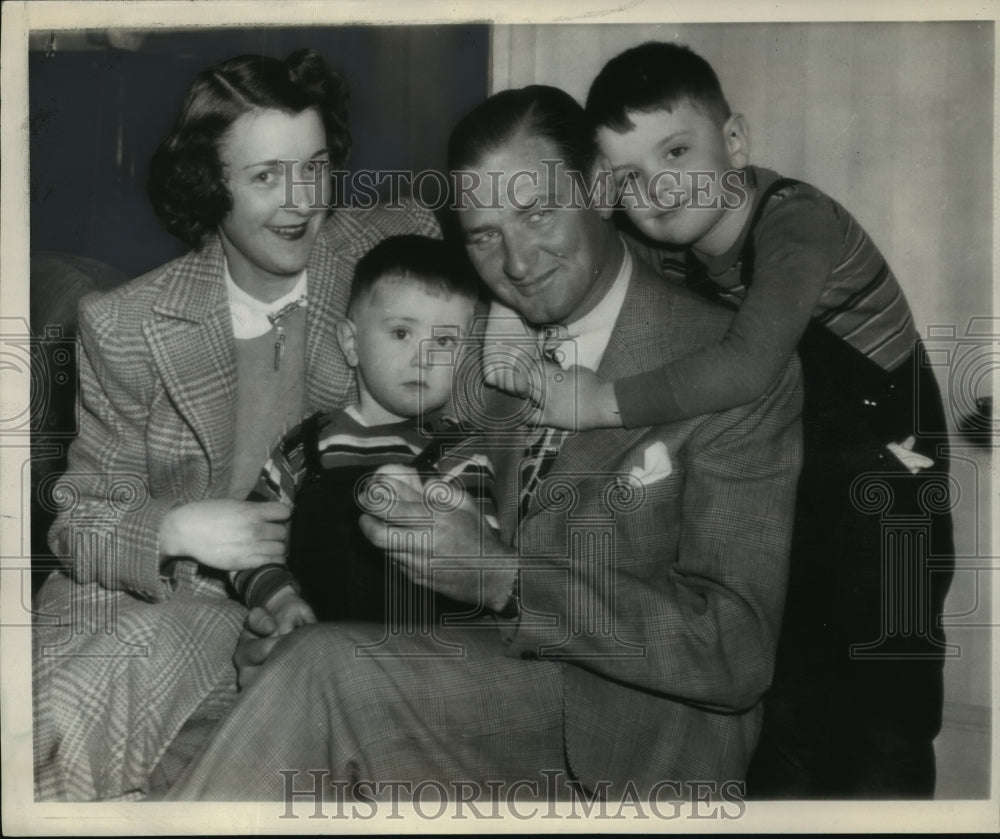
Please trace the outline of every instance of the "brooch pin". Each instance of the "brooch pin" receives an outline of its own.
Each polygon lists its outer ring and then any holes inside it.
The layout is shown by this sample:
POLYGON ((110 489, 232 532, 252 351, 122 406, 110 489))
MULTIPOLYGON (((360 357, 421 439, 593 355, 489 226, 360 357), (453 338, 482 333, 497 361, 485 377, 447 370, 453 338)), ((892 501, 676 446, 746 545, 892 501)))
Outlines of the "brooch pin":
POLYGON ((287 316, 301 307, 306 306, 306 296, 304 295, 294 301, 290 302, 275 312, 267 314, 268 320, 276 331, 274 354, 274 371, 278 371, 280 367, 280 362, 284 352, 286 337, 285 329, 281 321, 287 316))

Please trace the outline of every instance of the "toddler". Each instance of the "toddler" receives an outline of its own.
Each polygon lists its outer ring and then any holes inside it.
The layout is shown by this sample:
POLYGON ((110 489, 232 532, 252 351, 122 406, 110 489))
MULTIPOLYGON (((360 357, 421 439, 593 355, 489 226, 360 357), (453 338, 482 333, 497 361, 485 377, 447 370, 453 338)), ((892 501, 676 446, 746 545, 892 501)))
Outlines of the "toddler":
POLYGON ((425 623, 431 614, 469 612, 469 608, 410 583, 360 531, 357 498, 380 465, 399 464, 415 467, 424 475, 457 482, 480 505, 490 526, 495 526, 489 465, 483 458, 456 458, 443 454, 445 442, 455 442, 457 429, 440 412, 451 397, 454 363, 472 324, 478 298, 478 285, 457 265, 445 243, 419 235, 388 237, 357 263, 346 318, 338 324, 338 340, 349 365, 356 370, 360 401, 344 410, 311 416, 285 436, 263 468, 250 499, 293 504, 288 564, 271 564, 234 574, 232 580, 238 594, 247 606, 263 605, 273 612, 281 634, 311 621, 358 620, 425 623))

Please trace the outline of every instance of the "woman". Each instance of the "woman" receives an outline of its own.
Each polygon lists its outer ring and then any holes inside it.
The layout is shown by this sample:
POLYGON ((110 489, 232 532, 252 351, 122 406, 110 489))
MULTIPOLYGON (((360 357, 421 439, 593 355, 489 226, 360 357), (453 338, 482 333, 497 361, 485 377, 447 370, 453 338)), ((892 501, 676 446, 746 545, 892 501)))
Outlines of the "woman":
POLYGON ((149 194, 162 224, 194 248, 186 255, 104 296, 85 298, 80 307, 81 362, 80 433, 70 450, 68 473, 53 495, 66 501, 50 533, 50 544, 66 565, 44 584, 34 606, 34 709, 36 798, 81 800, 140 797, 169 782, 184 749, 167 750, 183 726, 189 751, 236 694, 231 658, 245 612, 225 595, 225 572, 268 562, 282 554, 288 509, 280 504, 253 505, 243 501, 272 442, 305 414, 341 406, 352 394, 352 377, 337 346, 334 325, 345 309, 354 262, 379 240, 403 231, 438 235, 432 216, 411 209, 328 212, 330 170, 342 167, 349 150, 346 82, 314 52, 303 49, 283 62, 260 56, 240 56, 200 72, 189 91, 176 126, 152 159, 149 194))

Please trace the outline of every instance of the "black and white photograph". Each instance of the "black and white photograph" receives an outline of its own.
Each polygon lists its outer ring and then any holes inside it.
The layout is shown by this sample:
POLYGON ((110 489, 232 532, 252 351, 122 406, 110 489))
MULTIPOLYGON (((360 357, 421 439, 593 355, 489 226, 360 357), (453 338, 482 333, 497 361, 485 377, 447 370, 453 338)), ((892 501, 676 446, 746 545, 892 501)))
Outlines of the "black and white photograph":
POLYGON ((606 3, 481 3, 42 2, 3 3, 0 282, 0 659, 3 833, 13 835, 479 832, 993 832, 998 830, 997 431, 992 405, 1000 360, 1000 316, 995 314, 996 6, 990 3, 606 3))

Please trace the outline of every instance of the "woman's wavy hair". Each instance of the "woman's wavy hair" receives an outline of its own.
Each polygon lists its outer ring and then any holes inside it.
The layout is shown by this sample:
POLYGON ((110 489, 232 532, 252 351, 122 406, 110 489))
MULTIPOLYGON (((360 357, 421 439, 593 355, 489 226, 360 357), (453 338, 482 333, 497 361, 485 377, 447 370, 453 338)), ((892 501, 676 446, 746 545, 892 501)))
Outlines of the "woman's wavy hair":
POLYGON ((176 126, 156 151, 151 162, 148 190, 157 217, 166 229, 192 247, 199 248, 232 209, 232 201, 218 150, 226 133, 239 117, 256 109, 275 109, 295 114, 315 106, 324 125, 332 172, 343 167, 352 143, 347 122, 349 94, 347 80, 329 66, 316 50, 300 49, 283 61, 259 55, 238 56, 203 70, 196 77, 187 93, 176 126))

